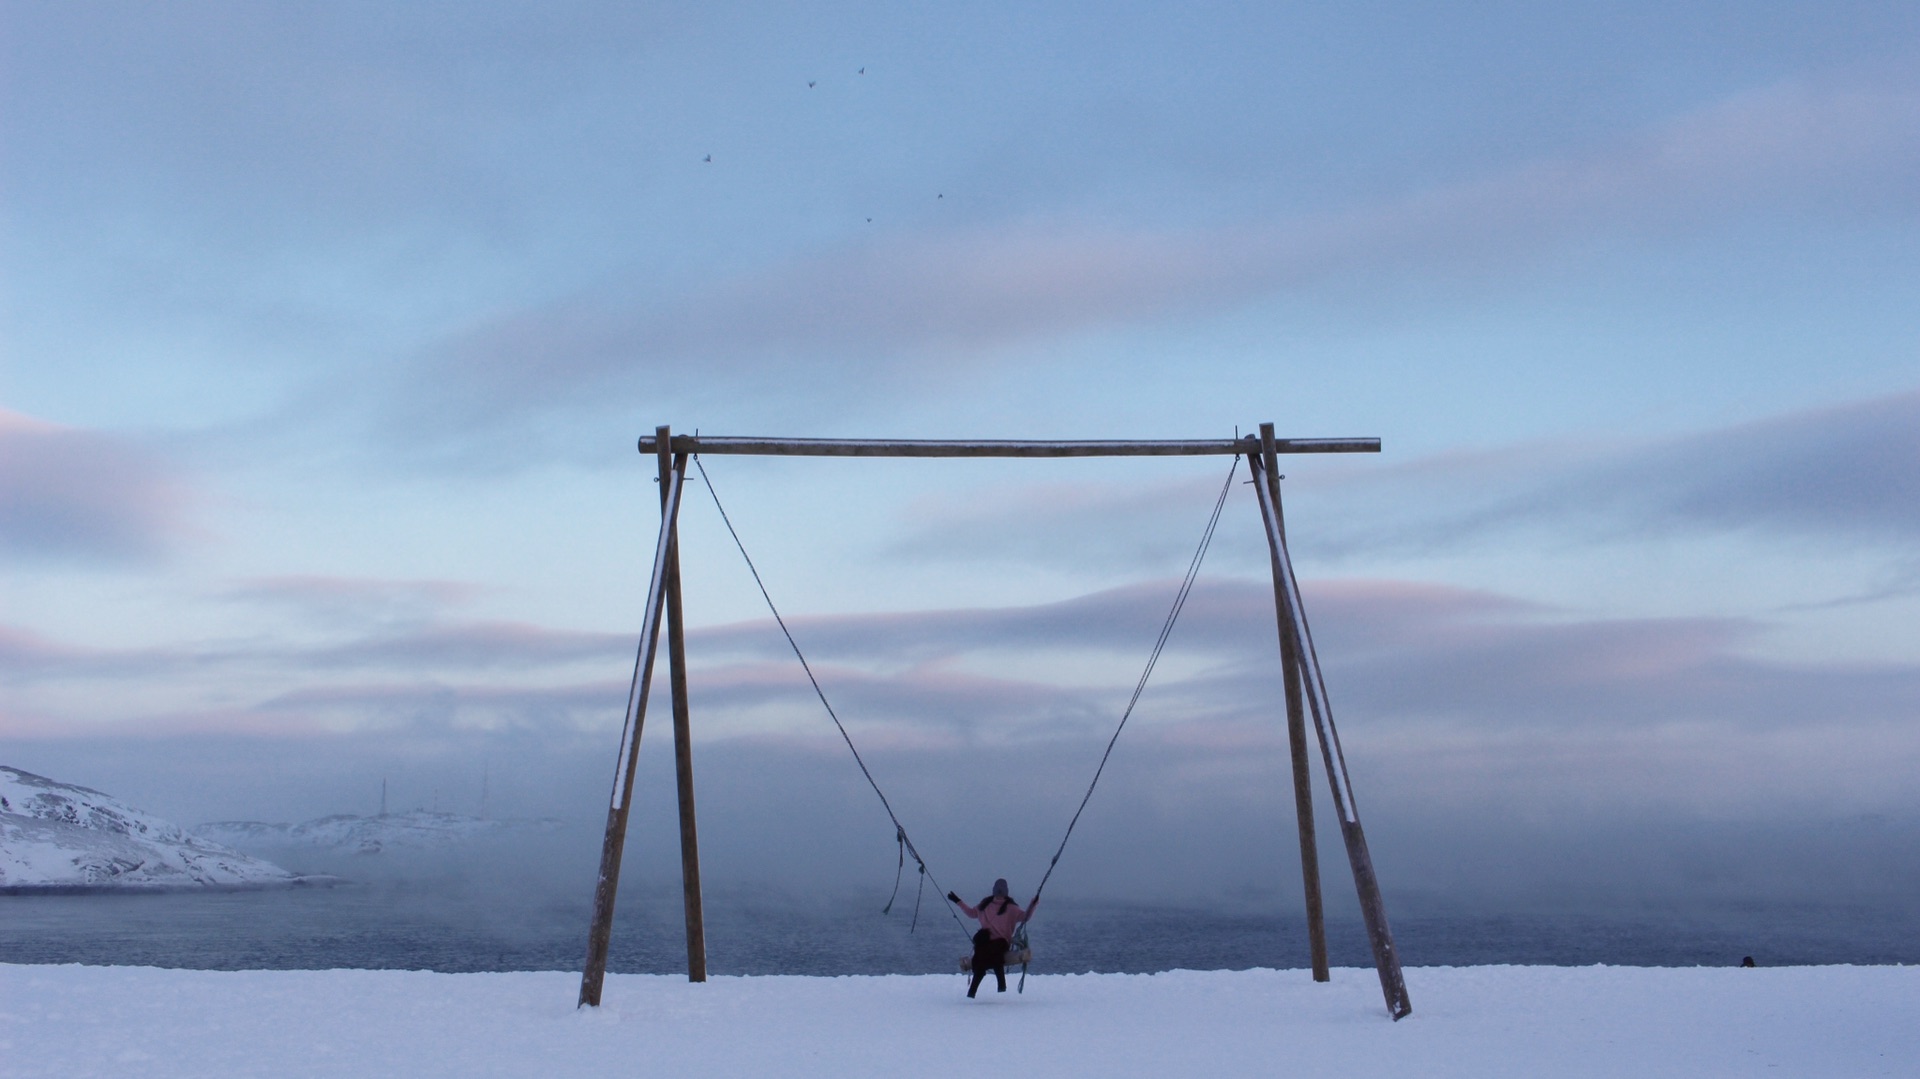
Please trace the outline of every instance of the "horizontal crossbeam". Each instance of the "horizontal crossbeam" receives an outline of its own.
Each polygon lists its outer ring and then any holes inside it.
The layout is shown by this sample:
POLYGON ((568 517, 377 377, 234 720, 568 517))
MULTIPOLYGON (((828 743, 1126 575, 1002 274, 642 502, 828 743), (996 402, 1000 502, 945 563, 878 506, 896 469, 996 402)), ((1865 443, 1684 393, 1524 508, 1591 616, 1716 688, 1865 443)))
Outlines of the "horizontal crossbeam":
MULTIPOLYGON (((704 436, 677 434, 668 437, 671 453, 684 454, 855 457, 1031 457, 1042 458, 1079 457, 1232 455, 1261 452, 1260 438, 1252 435, 1235 439, 1191 440, 1019 441, 909 440, 851 440, 704 436)), ((1381 447, 1379 438, 1276 439, 1274 448, 1279 454, 1378 453, 1381 447)), ((638 452, 649 455, 658 453, 656 436, 641 436, 638 452)))

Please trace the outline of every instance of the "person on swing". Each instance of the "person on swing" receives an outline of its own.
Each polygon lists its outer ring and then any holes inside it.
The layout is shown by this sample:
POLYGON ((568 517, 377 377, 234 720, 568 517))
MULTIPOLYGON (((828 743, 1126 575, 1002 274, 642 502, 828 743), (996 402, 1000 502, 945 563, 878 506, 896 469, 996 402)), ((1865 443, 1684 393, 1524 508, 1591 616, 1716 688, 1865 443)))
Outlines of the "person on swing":
POLYGON ((1018 927, 1031 918, 1040 898, 1037 894, 1024 910, 1010 900, 1008 882, 1002 878, 995 881, 992 894, 976 907, 968 905, 957 894, 949 892, 947 898, 959 907, 962 912, 981 923, 981 928, 973 935, 972 977, 967 996, 972 999, 989 969, 995 974, 998 992, 1006 992, 1005 964, 1012 936, 1018 927))

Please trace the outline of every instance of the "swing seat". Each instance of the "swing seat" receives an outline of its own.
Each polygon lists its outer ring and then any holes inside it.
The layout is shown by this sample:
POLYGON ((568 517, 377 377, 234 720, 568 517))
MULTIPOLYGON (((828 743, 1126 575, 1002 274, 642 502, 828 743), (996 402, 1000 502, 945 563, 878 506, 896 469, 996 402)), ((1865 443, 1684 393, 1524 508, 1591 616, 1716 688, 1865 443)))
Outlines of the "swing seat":
MULTIPOLYGON (((1032 957, 1031 948, 1023 948, 1018 951, 1009 951, 1005 959, 1005 966, 1009 967, 1029 965, 1032 957)), ((972 953, 968 952, 960 955, 959 968, 961 973, 970 974, 972 970, 972 953)))
MULTIPOLYGON (((1028 937, 1026 924, 1022 923, 1016 929, 1004 961, 1006 967, 1020 966, 1024 969, 1031 961, 1032 953, 1028 937)), ((970 974, 972 970, 972 952, 967 952, 960 957, 960 972, 970 974)))

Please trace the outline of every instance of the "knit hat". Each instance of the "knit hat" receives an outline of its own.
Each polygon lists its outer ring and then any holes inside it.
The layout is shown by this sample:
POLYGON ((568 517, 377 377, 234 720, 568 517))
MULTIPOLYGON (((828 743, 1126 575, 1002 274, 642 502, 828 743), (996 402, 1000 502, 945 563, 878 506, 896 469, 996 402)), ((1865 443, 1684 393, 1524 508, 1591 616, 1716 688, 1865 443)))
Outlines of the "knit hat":
POLYGON ((1009 887, 1007 882, 1003 877, 996 880, 993 886, 993 896, 997 898, 1003 898, 1008 896, 1009 892, 1009 887))

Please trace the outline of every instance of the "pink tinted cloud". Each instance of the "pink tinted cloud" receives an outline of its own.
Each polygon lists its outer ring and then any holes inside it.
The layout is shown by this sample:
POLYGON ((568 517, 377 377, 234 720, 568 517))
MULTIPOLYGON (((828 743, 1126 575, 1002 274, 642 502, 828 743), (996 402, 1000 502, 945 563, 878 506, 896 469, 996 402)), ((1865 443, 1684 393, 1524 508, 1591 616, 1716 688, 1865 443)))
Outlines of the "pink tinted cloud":
POLYGON ((234 598, 315 608, 328 612, 345 609, 378 614, 388 612, 429 612, 454 607, 470 601, 482 590, 477 584, 450 580, 409 580, 312 575, 285 575, 245 580, 229 592, 234 598))
MULTIPOLYGON (((1469 549, 1528 530, 1589 541, 1644 542, 1683 533, 1742 533, 1796 541, 1811 536, 1842 545, 1875 545, 1906 555, 1920 531, 1920 391, 1911 390, 1669 437, 1604 443, 1532 442, 1318 474, 1288 483, 1288 505, 1310 504, 1310 516, 1290 516, 1295 554, 1318 563, 1371 554, 1469 549)), ((972 501, 913 507, 888 553, 899 558, 1060 566, 1164 567, 1191 552, 1198 517, 1218 480, 1198 477, 1145 487, 1129 484, 1032 485, 999 487, 972 501)), ((1249 496, 1239 491, 1230 499, 1208 563, 1244 572, 1267 559, 1249 496)))
MULTIPOLYGON (((1531 805, 1537 810, 1629 814, 1667 805, 1716 812, 1783 812, 1774 790, 1797 807, 1872 806, 1897 793, 1920 752, 1910 719, 1920 695, 1920 669, 1910 664, 1793 664, 1750 656, 1744 647, 1764 626, 1749 620, 1698 618, 1590 619, 1492 594, 1405 580, 1309 582, 1307 599, 1355 780, 1372 805, 1531 805)), ((865 668, 854 656, 888 654, 888 642, 914 633, 907 613, 834 625, 836 664, 822 680, 857 737, 921 754, 1040 744, 1062 752, 1085 743, 1097 749, 1124 702, 1098 684, 1027 685, 947 664, 898 672, 865 668)), ((1193 777, 1227 775, 1255 758, 1277 769, 1284 758, 1283 712, 1270 610, 1254 601, 1185 642, 1210 652, 1216 662, 1164 671, 1143 700, 1123 757, 1134 762, 1176 751, 1193 777)), ((754 729, 728 720, 782 708, 781 731, 826 745, 836 737, 799 676, 772 660, 696 674, 696 707, 730 734, 754 729)), ((1028 611, 981 612, 966 626, 927 620, 966 639, 952 659, 1002 637, 1040 656, 1050 649, 1028 611)), ((1055 620, 1053 646, 1065 651, 1099 638, 1100 603, 1063 605, 1086 616, 1085 637, 1055 620)), ((1235 584, 1258 600, 1259 582, 1235 584)))
POLYGON ((1306 538, 1321 549, 1349 551, 1463 546, 1528 527, 1604 540, 1657 538, 1684 532, 1726 532, 1790 538, 1814 537, 1849 545, 1881 545, 1905 553, 1920 533, 1920 391, 1907 391, 1831 406, 1779 414, 1731 426, 1660 439, 1601 445, 1523 444, 1492 452, 1430 459, 1347 477, 1328 495, 1346 500, 1348 513, 1333 515, 1306 538))
POLYGON ((1790 83, 1727 98, 1582 155, 1537 161, 1499 175, 1340 211, 1198 229, 1115 226, 1065 218, 1016 220, 969 233, 910 233, 860 241, 671 296, 657 287, 613 286, 539 308, 506 314, 449 342, 415 372, 434 384, 435 413, 410 420, 440 427, 580 400, 613 381, 645 376, 654 393, 673 393, 745 380, 780 392, 878 392, 952 375, 955 364, 989 364, 1002 346, 1106 327, 1223 310, 1275 293, 1326 288, 1371 290, 1401 275, 1458 275, 1521 264, 1576 238, 1602 233, 1683 234, 1764 211, 1806 206, 1851 215, 1911 209, 1920 161, 1920 95, 1909 90, 1790 83))
MULTIPOLYGON (((932 664, 894 671, 876 671, 849 664, 814 664, 814 672, 839 716, 863 743, 894 747, 968 744, 1050 737, 1096 725, 1107 716, 1114 690, 1042 681, 932 664)), ((793 663, 768 662, 699 666, 691 680, 692 704, 711 719, 717 715, 728 718, 722 729, 735 736, 752 736, 769 714, 781 716, 777 728, 808 730, 823 736, 838 736, 804 677, 793 663)))
POLYGON ((54 640, 26 627, 0 625, 0 676, 16 685, 64 679, 103 680, 151 677, 190 663, 221 662, 225 656, 210 656, 188 647, 98 648, 54 640))
POLYGON ((436 670, 518 668, 539 668, 593 660, 615 664, 634 651, 634 634, 560 630, 517 622, 465 622, 453 625, 424 627, 399 634, 372 636, 310 652, 304 661, 311 666, 362 669, 397 667, 436 670))
POLYGON ((55 425, 0 408, 0 550, 11 556, 55 560, 135 560, 157 556, 180 534, 190 494, 185 484, 164 463, 121 439, 99 433, 55 425))
MULTIPOLYGON (((1347 753, 1363 792, 1402 787, 1442 801, 1534 797, 1549 780, 1557 798, 1618 799, 1619 804, 1755 804, 1756 791, 1789 776, 1797 797, 1847 803, 1898 791, 1920 754, 1911 719, 1920 696, 1920 666, 1780 662, 1748 655, 1744 646, 1764 625, 1737 619, 1591 619, 1490 594, 1404 580, 1306 581, 1306 599, 1347 753)), ((516 731, 612 747, 626 696, 630 651, 596 657, 572 650, 580 635, 560 630, 557 651, 535 649, 525 664, 500 658, 501 639, 476 623, 477 646, 458 631, 452 654, 430 633, 402 669, 376 655, 390 636, 310 648, 277 647, 246 659, 185 649, 116 665, 74 661, 45 701, 9 671, 10 712, 51 733, 49 700, 70 708, 75 686, 109 699, 110 724, 66 724, 66 730, 306 734, 316 731, 516 731), (209 702, 203 714, 182 705, 197 695, 209 702), (253 687, 251 699, 234 703, 234 687, 253 687), (367 662, 340 662, 356 646, 367 662)), ((864 743, 933 762, 941 752, 1058 750, 1092 758, 1118 718, 1142 653, 1115 620, 1158 620, 1163 598, 1136 588, 1029 608, 898 613, 794 622, 841 717, 864 743), (1114 677, 1090 676, 1074 663, 1087 652, 1107 654, 1114 677), (994 662, 1011 648, 1023 656, 1018 672, 994 662)), ((1283 754, 1283 712, 1270 591, 1263 580, 1229 580, 1196 597, 1122 747, 1125 761, 1178 746, 1196 775, 1233 770, 1239 757, 1283 754)), ((690 644, 697 732, 717 741, 778 737, 831 749, 838 736, 770 627, 749 625, 696 634, 690 644)), ((62 664, 71 650, 21 631, 0 635, 0 657, 62 664)), ((658 736, 665 702, 657 685, 650 738, 658 736)))
POLYGON ((746 381, 795 393, 825 393, 917 383, 927 372, 925 358, 973 356, 1009 343, 1109 321, 1119 312, 1152 313, 1198 278, 1232 272, 1204 249, 1210 238, 1021 222, 977 233, 912 234, 811 254, 759 272, 675 296, 618 285, 531 310, 507 313, 448 342, 421 364, 416 375, 434 382, 433 409, 404 418, 429 430, 534 408, 579 402, 599 386, 645 374, 655 392, 746 381))
POLYGON ((30 630, 20 627, 0 625, 0 671, 9 671, 38 666, 48 666, 67 663, 88 655, 87 651, 58 643, 30 630))
MULTIPOLYGON (((1056 602, 1019 607, 951 609, 826 616, 793 616, 787 621, 809 655, 847 662, 933 664, 973 652, 1042 648, 1137 649, 1144 659, 1179 587, 1176 580, 1160 580, 1107 589, 1056 602)), ((1174 647, 1194 647, 1229 639, 1249 620, 1271 616, 1271 587, 1243 580, 1211 578, 1198 582, 1183 615, 1174 647)), ((768 623, 757 621, 697 630, 689 635, 690 647, 767 656, 787 655, 789 646, 768 623)))
MULTIPOLYGON (((1850 676, 1835 669, 1797 669, 1748 658, 1741 649, 1761 627, 1748 620, 1720 618, 1589 619, 1489 592, 1419 582, 1364 580, 1305 581, 1305 597, 1338 712, 1352 711, 1400 730, 1437 722, 1491 733, 1516 727, 1554 728, 1593 722, 1625 727, 1701 721, 1766 724, 1811 704, 1850 676)), ((842 716, 856 721, 876 715, 933 729, 1009 738, 1063 724, 1078 731, 1095 718, 1115 719, 1148 640, 1126 626, 1153 627, 1164 614, 1165 590, 1136 585, 1036 607, 894 613, 790 621, 833 698, 858 702, 842 716), (991 674, 994 655, 1062 656, 1055 680, 1017 679, 991 674), (1102 652, 1112 660, 1089 669, 1066 661, 1080 652, 1102 652)), ((1185 662, 1163 669, 1144 700, 1154 714, 1227 730, 1271 715, 1278 698, 1277 645, 1270 585, 1257 579, 1211 580, 1196 590, 1168 645, 1185 662)), ((780 698, 802 713, 818 709, 778 637, 759 624, 696 633, 689 642, 700 691, 717 707, 761 708, 780 698), (759 650, 763 663, 703 666, 703 657, 759 650)), ((1896 686, 1913 673, 1890 667, 1884 673, 1896 686)))

